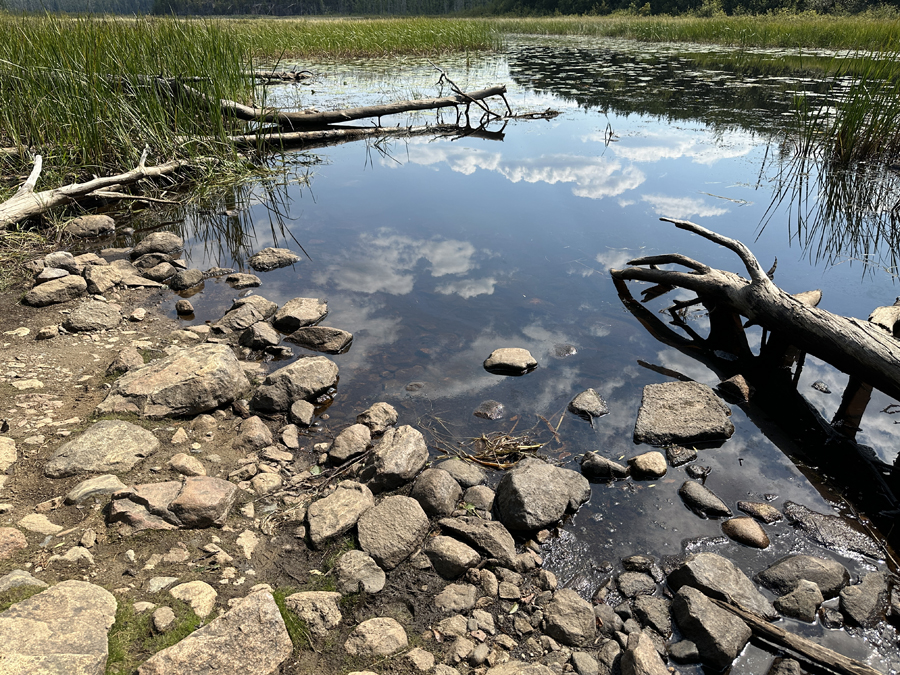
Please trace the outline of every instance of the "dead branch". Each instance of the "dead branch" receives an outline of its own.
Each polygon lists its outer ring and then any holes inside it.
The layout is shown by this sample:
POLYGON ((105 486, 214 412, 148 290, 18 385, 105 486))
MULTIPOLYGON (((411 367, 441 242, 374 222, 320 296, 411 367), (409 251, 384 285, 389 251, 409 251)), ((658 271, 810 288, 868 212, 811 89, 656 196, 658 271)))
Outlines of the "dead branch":
POLYGON ((277 71, 256 70, 245 72, 243 75, 267 82, 271 81, 284 82, 297 82, 313 78, 314 74, 310 71, 306 70, 296 71, 277 71))

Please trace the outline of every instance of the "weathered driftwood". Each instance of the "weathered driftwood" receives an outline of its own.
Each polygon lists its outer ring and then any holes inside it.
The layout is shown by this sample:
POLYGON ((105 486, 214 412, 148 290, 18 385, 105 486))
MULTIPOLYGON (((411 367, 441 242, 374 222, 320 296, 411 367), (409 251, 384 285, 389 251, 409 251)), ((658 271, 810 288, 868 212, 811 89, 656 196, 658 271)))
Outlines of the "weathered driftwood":
POLYGON ((627 269, 610 271, 614 279, 643 281, 665 286, 684 288, 695 292, 708 305, 722 305, 731 311, 719 314, 738 314, 782 337, 787 343, 827 361, 841 370, 853 374, 894 398, 900 398, 900 344, 893 336, 874 324, 863 320, 839 316, 805 303, 777 287, 769 278, 757 260, 744 244, 687 221, 662 218, 679 228, 695 233, 736 253, 743 263, 749 275, 749 280, 729 271, 715 269, 682 255, 663 255, 631 260, 627 269), (689 268, 689 272, 659 269, 655 265, 672 263, 689 268))
POLYGON ((718 599, 712 598, 712 602, 735 615, 747 624, 755 637, 791 651, 805 661, 810 662, 820 668, 845 675, 882 675, 880 672, 862 662, 852 659, 803 637, 788 632, 752 614, 718 599))
MULTIPOLYGON (((149 148, 144 151, 136 168, 128 172, 112 176, 98 178, 82 183, 76 183, 38 192, 34 190, 42 169, 42 155, 35 156, 34 166, 27 180, 11 198, 0 204, 0 227, 6 228, 20 221, 40 214, 54 207, 67 204, 114 186, 134 183, 143 179, 157 177, 171 173, 189 164, 188 160, 175 160, 152 167, 145 166, 149 148)), ((103 196, 107 198, 121 198, 124 194, 118 194, 107 191, 103 196)))
POLYGON ((267 82, 271 81, 276 82, 295 82, 302 81, 313 78, 314 74, 310 71, 306 70, 294 71, 286 71, 282 70, 278 71, 255 70, 251 71, 246 71, 243 75, 267 82))

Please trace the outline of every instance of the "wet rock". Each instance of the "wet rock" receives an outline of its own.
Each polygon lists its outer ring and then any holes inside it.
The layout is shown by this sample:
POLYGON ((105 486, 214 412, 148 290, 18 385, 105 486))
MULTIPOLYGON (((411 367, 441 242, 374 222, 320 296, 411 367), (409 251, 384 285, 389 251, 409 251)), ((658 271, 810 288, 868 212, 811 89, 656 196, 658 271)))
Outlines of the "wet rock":
POLYGON ((3 673, 55 673, 71 675, 97 675, 105 671, 108 652, 108 631, 115 619, 117 603, 113 595, 99 586, 84 582, 71 580, 62 582, 14 605, 0 615, 0 641, 3 657, 3 673))
POLYGON ((505 408, 502 403, 492 400, 485 400, 473 412, 474 416, 490 420, 496 420, 502 418, 505 413, 505 408))
POLYGON ((71 236, 79 238, 94 238, 108 235, 115 231, 115 222, 111 217, 104 215, 86 215, 74 219, 68 222, 64 227, 64 231, 71 236))
POLYGON ((268 375, 253 397, 251 404, 254 409, 270 412, 288 411, 295 400, 315 398, 337 384, 338 368, 336 364, 326 357, 313 357, 311 358, 301 358, 293 363, 268 375))
POLYGON ((434 604, 435 608, 444 613, 457 612, 464 613, 469 611, 475 606, 477 595, 477 591, 476 587, 470 584, 448 584, 434 599, 434 604))
POLYGON ((155 654, 138 669, 138 675, 168 675, 175 673, 221 672, 233 675, 272 675, 292 653, 293 647, 279 610, 271 594, 265 591, 257 591, 236 602, 228 611, 174 645, 155 654))
POLYGON ((253 350, 263 350, 267 347, 278 345, 281 340, 280 334, 267 322, 262 321, 254 324, 242 333, 239 339, 239 344, 253 350))
POLYGON ((388 403, 378 402, 356 417, 357 424, 362 424, 368 427, 373 435, 383 434, 387 428, 393 426, 398 420, 398 414, 395 408, 388 403))
POLYGON ((669 672, 650 637, 641 632, 636 632, 629 636, 626 647, 621 657, 621 669, 622 675, 667 675, 669 672))
POLYGON ((35 286, 47 282, 63 278, 69 276, 69 272, 62 269, 45 267, 34 279, 35 286))
POLYGON ((882 572, 873 572, 863 576, 859 584, 845 587, 840 593, 840 611, 844 615, 847 624, 869 628, 875 626, 884 616, 888 596, 887 575, 882 572))
POLYGON ((480 562, 481 556, 473 549, 467 545, 451 537, 443 536, 437 536, 428 538, 424 552, 431 562, 436 572, 445 579, 455 579, 480 562))
POLYGON ((733 540, 745 545, 761 549, 767 548, 770 544, 769 537, 756 520, 748 516, 740 516, 724 521, 721 526, 724 534, 733 540))
POLYGON ((344 645, 345 650, 349 655, 367 658, 379 656, 387 656, 407 648, 408 640, 405 630, 395 619, 380 617, 367 620, 357 626, 352 632, 344 645))
POLYGON ((792 525, 813 541, 825 547, 835 551, 851 551, 879 559, 884 555, 881 549, 875 541, 868 535, 852 527, 843 519, 838 516, 826 515, 813 511, 802 505, 789 501, 784 503, 784 515, 792 525))
POLYGON ((392 490, 410 481, 421 471, 428 459, 428 452, 422 433, 410 426, 406 425, 401 427, 388 429, 374 448, 361 475, 375 492, 392 490))
POLYGON ((70 332, 95 332, 115 328, 122 320, 122 314, 117 306, 102 302, 90 301, 80 305, 71 312, 63 323, 63 327, 70 332))
POLYGON ((327 303, 313 298, 294 298, 283 305, 275 314, 273 320, 273 326, 284 333, 293 333, 301 327, 315 325, 327 315, 327 303))
POLYGON ((226 276, 226 282, 233 288, 237 290, 255 287, 259 287, 261 284, 261 280, 256 275, 241 273, 234 273, 226 276))
POLYGON ((501 521, 510 529, 532 531, 557 523, 567 511, 574 511, 590 497, 590 485, 582 475, 573 471, 549 465, 540 460, 530 458, 521 461, 504 475, 497 487, 495 501, 501 521))
POLYGON ((29 573, 23 570, 14 570, 0 578, 0 593, 4 593, 12 588, 25 587, 47 588, 48 584, 40 580, 35 578, 29 573))
POLYGON ((594 389, 589 388, 572 399, 568 405, 568 410, 578 416, 592 423, 594 418, 605 416, 609 413, 609 408, 605 400, 594 389))
POLYGON ((277 303, 271 301, 259 295, 252 294, 237 298, 233 303, 230 311, 239 309, 243 307, 252 307, 266 320, 274 316, 278 308, 277 303))
POLYGON ((698 482, 692 481, 686 481, 680 488, 678 493, 687 507, 702 517, 710 518, 731 517, 732 513, 725 503, 710 490, 698 482))
POLYGON ((130 471, 140 460, 156 451, 160 443, 151 432, 130 423, 118 420, 105 420, 96 423, 75 439, 66 443, 58 449, 44 467, 44 474, 50 478, 60 478, 87 473, 117 473, 130 471))
POLYGON ((133 347, 126 347, 118 352, 117 356, 108 367, 106 371, 108 375, 116 375, 125 373, 143 367, 145 364, 143 356, 133 347))
POLYGON ((831 394, 831 391, 827 385, 821 380, 817 380, 810 385, 812 388, 825 394, 831 394))
POLYGON ((645 386, 634 432, 634 442, 660 446, 671 444, 690 444, 700 442, 726 440, 734 433, 734 427, 728 417, 731 413, 730 408, 719 399, 709 387, 700 383, 676 381, 645 386))
POLYGON ((193 305, 189 301, 185 299, 181 299, 176 302, 175 307, 177 314, 182 316, 189 315, 194 313, 194 309, 193 305))
POLYGON ((698 455, 696 449, 677 445, 672 445, 666 448, 666 456, 669 463, 673 468, 681 466, 695 460, 698 455))
POLYGON ((340 557, 334 569, 338 590, 342 593, 347 594, 360 592, 377 593, 383 589, 386 581, 386 576, 384 572, 377 564, 373 558, 360 550, 350 550, 340 557))
POLYGON ((272 433, 265 423, 257 416, 251 416, 240 423, 240 432, 234 441, 233 446, 237 449, 248 452, 256 451, 266 447, 272 445, 273 441, 272 433))
POLYGON ((707 466, 694 465, 690 465, 685 470, 688 476, 693 479, 701 481, 705 481, 711 472, 711 467, 707 466))
POLYGON ((340 329, 322 326, 307 326, 298 329, 289 335, 285 339, 309 350, 332 354, 339 354, 345 352, 350 347, 353 337, 351 333, 340 329))
POLYGON ((700 655, 696 645, 689 640, 682 640, 668 645, 668 653, 671 659, 679 663, 691 664, 700 662, 700 655))
POLYGON ((434 467, 445 471, 450 474, 457 483, 464 489, 485 483, 486 475, 483 469, 473 463, 454 458, 439 463, 434 467))
POLYGON ((842 588, 848 584, 850 579, 849 573, 845 567, 837 561, 824 559, 806 555, 794 555, 782 559, 757 575, 755 579, 778 595, 783 595, 790 592, 796 588, 801 580, 805 580, 813 582, 818 586, 824 598, 829 599, 837 596, 842 588))
POLYGON ((719 669, 723 669, 730 665, 750 639, 752 632, 741 620, 729 612, 716 606, 700 591, 686 585, 678 591, 673 602, 673 613, 682 634, 696 645, 702 662, 707 665, 719 669))
POLYGON ((652 594, 656 589, 656 583, 653 578, 647 574, 640 572, 623 572, 617 579, 617 584, 620 592, 627 598, 633 598, 639 595, 652 594))
POLYGON ((97 413, 129 412, 152 418, 195 415, 231 403, 251 388, 238 361, 229 347, 218 344, 202 344, 158 360, 126 374, 115 382, 107 398, 97 409, 97 413))
POLYGON ((328 452, 329 460, 334 464, 341 464, 352 458, 362 454, 368 449, 371 438, 370 428, 362 424, 355 424, 349 426, 336 436, 328 452))
POLYGON ((631 476, 637 480, 641 479, 650 480, 661 478, 667 471, 667 465, 665 457, 661 452, 651 451, 639 455, 628 460, 631 476))
POLYGON ((774 602, 775 608, 784 615, 810 623, 815 621, 818 607, 824 599, 819 587, 813 582, 801 579, 794 590, 778 598, 774 602))
POLYGON ((289 412, 290 421, 298 426, 309 427, 313 424, 315 408, 312 404, 304 400, 292 402, 289 412))
POLYGON ((777 509, 766 503, 762 502, 739 501, 737 504, 738 509, 764 523, 769 524, 782 520, 784 516, 777 509))
POLYGON ((87 289, 87 282, 80 276, 72 275, 46 282, 32 288, 22 299, 22 303, 35 307, 42 307, 68 301, 83 295, 87 289))
POLYGON ((343 619, 338 604, 342 594, 335 592, 312 591, 295 593, 285 598, 285 604, 292 611, 306 624, 312 634, 319 638, 325 638, 330 631, 341 623, 343 619))
POLYGON ((768 675, 806 675, 806 671, 803 670, 799 662, 793 659, 787 658, 776 658, 767 674, 768 675))
POLYGON ((717 389, 725 396, 738 403, 743 403, 748 402, 752 394, 752 390, 743 375, 737 374, 719 383, 717 389))
POLYGON ((462 490, 459 485, 448 472, 440 469, 426 469, 416 479, 409 496, 418 501, 428 516, 442 516, 449 515, 456 507, 462 496, 462 490))
POLYGON ((331 494, 310 504, 307 513, 310 539, 314 547, 319 548, 327 541, 352 529, 364 513, 374 506, 374 497, 367 486, 351 481, 342 481, 331 494))
POLYGON ((170 288, 175 291, 184 291, 204 283, 204 277, 202 271, 197 269, 188 269, 179 271, 170 279, 169 284, 170 288))
POLYGON ((408 497, 398 495, 388 497, 362 514, 357 525, 358 536, 361 548, 375 560, 384 569, 391 570, 414 552, 422 542, 429 528, 428 518, 417 501, 408 497))
POLYGON ((667 580, 669 587, 675 591, 687 586, 698 589, 712 597, 730 602, 748 611, 770 620, 777 618, 777 614, 772 606, 756 588, 747 576, 727 559, 714 553, 702 552, 691 555, 678 567, 669 574, 667 580))
POLYGON ((0 560, 4 560, 13 556, 17 551, 27 548, 28 544, 25 536, 22 532, 15 528, 9 527, 0 527, 0 560))
POLYGON ((175 500, 171 502, 168 508, 179 520, 183 528, 188 529, 211 527, 221 527, 225 524, 228 514, 238 495, 238 488, 230 482, 215 477, 202 476, 185 478, 180 492, 175 500))
POLYGON ((477 517, 466 516, 458 518, 443 518, 439 522, 440 527, 450 534, 468 543, 492 558, 499 560, 501 564, 508 566, 512 564, 516 556, 515 543, 511 534, 500 522, 483 520, 477 517))
POLYGON ((126 488, 126 485, 120 481, 118 477, 112 474, 107 474, 85 480, 79 483, 66 494, 65 501, 66 504, 79 504, 87 499, 100 496, 111 494, 126 488))
POLYGON ((667 599, 646 595, 640 595, 634 599, 633 607, 635 618, 643 626, 651 629, 664 638, 669 639, 672 634, 671 609, 670 603, 667 599))
POLYGON ((154 232, 143 238, 132 250, 130 254, 131 259, 134 260, 144 255, 151 253, 161 253, 168 256, 177 256, 183 249, 184 243, 182 239, 173 233, 169 232, 154 232))
POLYGON ((545 633, 565 645, 572 646, 584 646, 592 644, 596 635, 596 623, 593 609, 591 604, 581 598, 575 591, 568 589, 563 589, 555 592, 552 599, 545 607, 544 616, 546 623, 545 633))
POLYGON ((584 476, 591 480, 606 480, 625 479, 629 474, 629 469, 626 467, 600 455, 595 452, 589 451, 584 456, 582 460, 581 469, 584 476))
POLYGON ((538 364, 528 350, 520 348, 503 348, 494 350, 482 366, 489 372, 501 375, 524 375, 534 370, 538 364))

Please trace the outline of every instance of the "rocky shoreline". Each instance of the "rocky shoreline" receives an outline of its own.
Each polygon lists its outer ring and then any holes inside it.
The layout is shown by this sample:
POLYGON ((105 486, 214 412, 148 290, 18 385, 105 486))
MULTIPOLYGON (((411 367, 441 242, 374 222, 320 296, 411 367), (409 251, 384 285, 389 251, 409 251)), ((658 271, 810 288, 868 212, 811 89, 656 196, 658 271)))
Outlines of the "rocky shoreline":
MULTIPOLYGON (((766 502, 725 503, 707 487, 692 444, 723 441, 735 433, 726 402, 751 395, 739 376, 713 390, 694 381, 647 385, 635 425, 635 441, 659 447, 620 463, 597 452, 585 452, 577 472, 531 456, 501 474, 455 458, 432 463, 424 435, 384 401, 373 404, 328 441, 320 432, 323 408, 338 386, 338 366, 325 355, 294 356, 286 341, 318 354, 339 354, 352 347, 351 333, 323 325, 328 305, 314 298, 295 298, 280 306, 256 294, 243 294, 218 322, 181 328, 153 308, 173 289, 186 296, 211 277, 225 277, 235 290, 257 287, 260 277, 227 270, 195 270, 179 258, 184 242, 169 233, 156 233, 130 248, 76 256, 60 251, 34 263, 35 286, 7 310, 2 351, 6 403, 0 452, 0 603, 0 673, 203 673, 218 670, 237 673, 555 673, 653 675, 691 667, 727 668, 744 650, 754 631, 745 621, 715 603, 721 600, 768 622, 783 616, 830 627, 872 627, 900 618, 900 589, 883 566, 855 580, 826 550, 850 551, 879 562, 885 552, 873 538, 838 518, 787 501, 781 510, 766 502), (677 495, 699 518, 722 519, 723 536, 761 550, 771 545, 764 526, 785 517, 822 548, 820 556, 792 555, 748 576, 725 557, 705 551, 659 560, 636 552, 608 569, 603 582, 586 592, 560 587, 553 573, 543 568, 542 549, 561 522, 590 498, 592 482, 653 480, 686 473, 677 495), (130 627, 138 627, 119 655, 109 648, 130 627)), ((485 370, 504 376, 524 376, 540 365, 523 349, 503 348, 486 357, 485 370)), ((610 410, 595 390, 575 395, 568 409, 593 424, 610 410)), ((284 249, 265 249, 249 260, 260 273, 294 263, 298 256, 284 249)), ((778 656, 769 673, 803 672, 797 661, 778 656)), ((177 310, 188 317, 193 309, 185 296, 177 310)))

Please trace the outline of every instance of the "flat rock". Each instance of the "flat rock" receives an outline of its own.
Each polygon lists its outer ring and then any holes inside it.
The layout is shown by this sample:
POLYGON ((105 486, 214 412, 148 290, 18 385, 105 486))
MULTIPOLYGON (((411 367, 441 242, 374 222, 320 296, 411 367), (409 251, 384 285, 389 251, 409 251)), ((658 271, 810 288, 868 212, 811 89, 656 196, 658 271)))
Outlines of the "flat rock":
POLYGON ((144 276, 151 280, 161 283, 171 278, 177 274, 178 269, 168 262, 162 262, 148 269, 143 272, 144 276))
POLYGON ((452 458, 438 463, 435 468, 443 470, 450 474, 463 489, 483 484, 486 479, 486 473, 482 468, 471 462, 467 462, 456 458, 452 458))
POLYGON ((14 439, 7 437, 0 437, 0 474, 4 474, 18 459, 18 455, 14 439))
POLYGON ((12 527, 0 527, 0 560, 4 560, 10 558, 20 550, 27 548, 28 544, 26 537, 20 530, 12 527))
POLYGON ((738 501, 737 504, 738 509, 764 523, 769 524, 783 520, 783 515, 776 508, 765 502, 738 501))
POLYGON ((376 402, 365 411, 357 416, 356 423, 366 425, 371 431, 372 435, 377 435, 382 434, 390 427, 396 424, 399 418, 398 414, 395 408, 389 404, 384 402, 376 402))
POLYGON ((177 256, 183 250, 184 242, 180 237, 171 232, 155 232, 148 235, 135 245, 130 254, 131 259, 134 260, 144 255, 151 253, 160 253, 170 256, 177 256))
POLYGON ((493 351, 489 357, 484 361, 483 366, 488 372, 503 375, 523 375, 532 371, 539 365, 528 350, 520 348, 501 348, 493 351))
POLYGON ((170 287, 173 291, 184 291, 204 283, 204 276, 202 271, 198 269, 187 269, 178 271, 168 282, 170 287))
POLYGON ((378 492, 392 490, 412 480, 424 467, 428 458, 428 450, 422 433, 407 424, 400 427, 387 429, 369 456, 361 476, 369 483, 373 491, 378 492))
POLYGON ((652 639, 641 631, 629 634, 625 649, 622 654, 620 664, 622 675, 666 675, 669 671, 657 650, 652 639))
POLYGON ((46 267, 36 276, 34 281, 35 285, 62 278, 69 276, 69 272, 63 269, 46 267))
POLYGON ((81 216, 70 221, 64 226, 64 231, 71 236, 79 238, 94 238, 104 236, 115 232, 115 221, 110 216, 97 214, 81 216))
POLYGON ((743 609, 769 620, 777 619, 777 613, 772 606, 756 588, 747 576, 727 559, 714 553, 702 552, 691 555, 678 567, 669 574, 667 580, 669 586, 674 592, 686 585, 697 589, 712 597, 736 604, 743 609))
POLYGON ((752 632, 748 626, 733 614, 715 605, 700 591, 686 585, 678 591, 673 602, 673 613, 683 636, 696 645, 702 662, 714 668, 723 669, 730 665, 750 639, 752 632))
POLYGON ((793 591, 778 598, 774 601, 775 608, 784 615, 810 623, 815 621, 818 608, 824 599, 819 587, 813 582, 801 579, 793 591))
POLYGON ((47 588, 48 584, 40 580, 35 578, 29 573, 23 570, 16 569, 0 578, 0 593, 4 593, 12 588, 23 587, 28 587, 47 588))
POLYGON ((152 418, 187 416, 196 415, 232 403, 250 389, 250 384, 230 347, 222 344, 203 344, 186 349, 125 374, 114 383, 106 400, 98 406, 97 413, 129 412, 152 418))
POLYGON ((371 438, 371 432, 368 426, 361 424, 354 424, 346 428, 337 435, 328 451, 329 459, 333 464, 341 464, 352 458, 362 454, 368 449, 371 438))
POLYGON ((201 461, 194 457, 185 453, 177 453, 168 461, 168 466, 179 474, 186 476, 206 476, 206 470, 201 461))
POLYGON ((267 322, 259 321, 251 326, 242 333, 239 339, 239 344, 253 350, 262 350, 268 347, 279 345, 281 338, 280 334, 267 322))
POLYGON ((243 273, 234 273, 227 276, 225 280, 231 287, 237 290, 255 287, 259 287, 262 283, 259 277, 255 275, 243 273))
POLYGON ((451 537, 443 536, 435 536, 427 539, 424 551, 435 570, 440 576, 446 579, 456 579, 480 562, 481 556, 469 546, 451 537))
POLYGON ((143 428, 122 420, 104 420, 94 424, 76 438, 66 443, 58 449, 44 467, 44 474, 50 478, 59 478, 88 473, 121 473, 130 471, 141 459, 154 453, 159 448, 159 442, 151 432, 143 428))
POLYGON ((94 332, 112 329, 118 326, 122 320, 122 315, 118 306, 98 301, 89 301, 79 305, 69 314, 63 323, 63 327, 70 332, 94 332))
POLYGON ((859 584, 845 587, 840 593, 840 611, 844 616, 847 624, 867 628, 874 627, 884 616, 887 605, 888 592, 887 575, 883 572, 874 572, 863 575, 859 584))
POLYGON ((336 364, 326 357, 299 358, 293 363, 268 375, 262 385, 257 390, 251 402, 253 408, 268 412, 288 411, 295 400, 315 398, 337 384, 338 368, 336 364))
POLYGON ((582 474, 590 480, 615 480, 627 478, 629 474, 629 468, 615 462, 592 451, 588 451, 582 458, 581 468, 582 474))
POLYGON ((733 540, 748 546, 761 549, 767 548, 770 544, 769 537, 757 521, 748 516, 739 516, 723 522, 721 527, 724 534, 733 540))
POLYGON ((279 610, 271 594, 261 590, 237 601, 227 612, 191 634, 173 646, 159 652, 146 661, 138 670, 139 675, 199 675, 216 672, 232 675, 272 675, 293 652, 293 647, 279 610))
POLYGON ((354 629, 344 644, 344 649, 349 655, 367 658, 390 655, 407 648, 408 640, 405 630, 396 620, 384 617, 378 617, 363 622, 354 629))
POLYGON ((658 446, 727 440, 734 432, 734 427, 729 418, 731 409, 706 385, 696 382, 675 381, 645 386, 634 432, 634 442, 658 446))
POLYGON ((63 527, 50 521, 46 515, 37 513, 31 513, 20 519, 17 523, 18 526, 28 531, 44 535, 54 535, 62 531, 63 527))
POLYGON ((340 592, 346 594, 361 592, 376 593, 383 590, 386 580, 385 572, 380 568, 372 557, 360 550, 349 550, 339 558, 334 568, 337 587, 340 592))
POLYGON ((725 503, 710 490, 700 483, 695 481, 686 481, 677 492, 687 507, 702 517, 711 518, 730 517, 732 512, 725 503))
POLYGON ((71 275, 59 279, 48 281, 32 288, 22 299, 22 303, 35 307, 41 307, 65 302, 81 296, 87 291, 88 284, 83 277, 71 275))
POLYGON ((672 637, 671 602, 664 598, 646 595, 640 595, 634 599, 633 606, 634 615, 640 624, 653 630, 659 635, 666 639, 672 637))
POLYGON ((408 497, 397 495, 388 497, 362 514, 357 524, 359 542, 362 549, 374 559, 384 569, 391 570, 408 557, 420 546, 429 528, 428 518, 417 501, 408 497))
POLYGON ((781 559, 755 576, 758 581, 778 595, 783 595, 790 592, 796 588, 801 580, 813 581, 818 587, 826 600, 837 596, 843 588, 849 584, 850 578, 848 570, 839 562, 807 555, 794 555, 781 559))
POLYGON ((843 519, 838 516, 822 514, 811 510, 802 505, 789 501, 784 503, 784 515, 795 527, 811 540, 825 547, 835 551, 849 551, 859 553, 880 560, 884 555, 879 545, 868 535, 852 527, 843 519))
POLYGON ((553 466, 539 460, 530 458, 521 461, 504 475, 497 487, 495 502, 501 520, 509 529, 531 531, 538 530, 558 522, 567 511, 574 511, 590 497, 590 485, 582 475, 574 471, 553 466))
POLYGON ((327 541, 352 529, 364 513, 374 506, 374 498, 369 488, 362 484, 350 481, 342 481, 331 494, 310 504, 307 513, 309 536, 314 547, 319 548, 327 541))
POLYGON ((285 604, 292 611, 305 623, 312 634, 319 638, 325 638, 331 630, 339 625, 343 619, 338 603, 341 597, 341 593, 321 591, 295 593, 285 598, 285 604))
POLYGON ((440 519, 439 524, 442 529, 456 537, 461 539, 492 558, 498 559, 503 566, 511 566, 516 556, 515 541, 510 533, 503 524, 497 521, 489 521, 477 517, 465 516, 465 517, 440 519))
POLYGON ((668 466, 665 457, 662 453, 655 451, 650 451, 631 458, 628 460, 631 476, 636 479, 643 479, 652 480, 660 478, 666 474, 668 466))
POLYGON ((45 675, 102 675, 105 671, 108 652, 108 631, 115 619, 117 603, 113 595, 99 586, 84 582, 71 580, 62 582, 14 605, 0 615, 0 670, 4 673, 31 673, 45 675))
POLYGON ((589 388, 572 399, 568 405, 568 410, 574 414, 592 423, 594 418, 605 416, 609 413, 609 408, 606 402, 593 388, 589 388))
POLYGON ((301 327, 314 325, 326 317, 328 312, 326 303, 314 298, 294 298, 285 303, 275 314, 273 320, 273 326, 283 333, 292 333, 301 327))
POLYGON ((475 605, 477 598, 477 590, 475 586, 470 584, 448 584, 434 599, 434 606, 438 611, 446 613, 464 613, 470 611, 475 605))
POLYGON ((446 516, 454 511, 462 496, 462 489, 449 473, 441 469, 432 468, 424 470, 416 479, 409 496, 418 501, 428 516, 446 516))
POLYGON ((596 622, 593 609, 590 603, 584 600, 574 591, 570 589, 562 589, 555 592, 552 599, 546 606, 544 612, 546 624, 545 632, 557 641, 569 646, 584 646, 592 644, 596 635, 596 622))
POLYGON ((269 271, 291 265, 300 261, 301 257, 288 249, 280 248, 267 247, 258 252, 250 257, 248 261, 249 266, 256 271, 269 271))
POLYGON ((308 350, 332 354, 339 354, 348 350, 354 338, 351 333, 340 329, 323 326, 307 326, 298 329, 289 335, 285 339, 308 350))
POLYGON ((289 412, 289 417, 291 422, 299 426, 310 427, 313 423, 315 411, 315 406, 304 400, 292 402, 289 412))
POLYGON ((205 582, 197 580, 181 584, 170 589, 169 593, 173 597, 190 605, 192 609, 200 618, 204 618, 211 614, 215 606, 215 602, 217 597, 217 593, 214 588, 205 582))
POLYGON ((228 514, 238 495, 238 487, 223 479, 206 476, 186 477, 178 495, 167 507, 179 520, 184 529, 214 527, 221 527, 225 524, 228 514))

